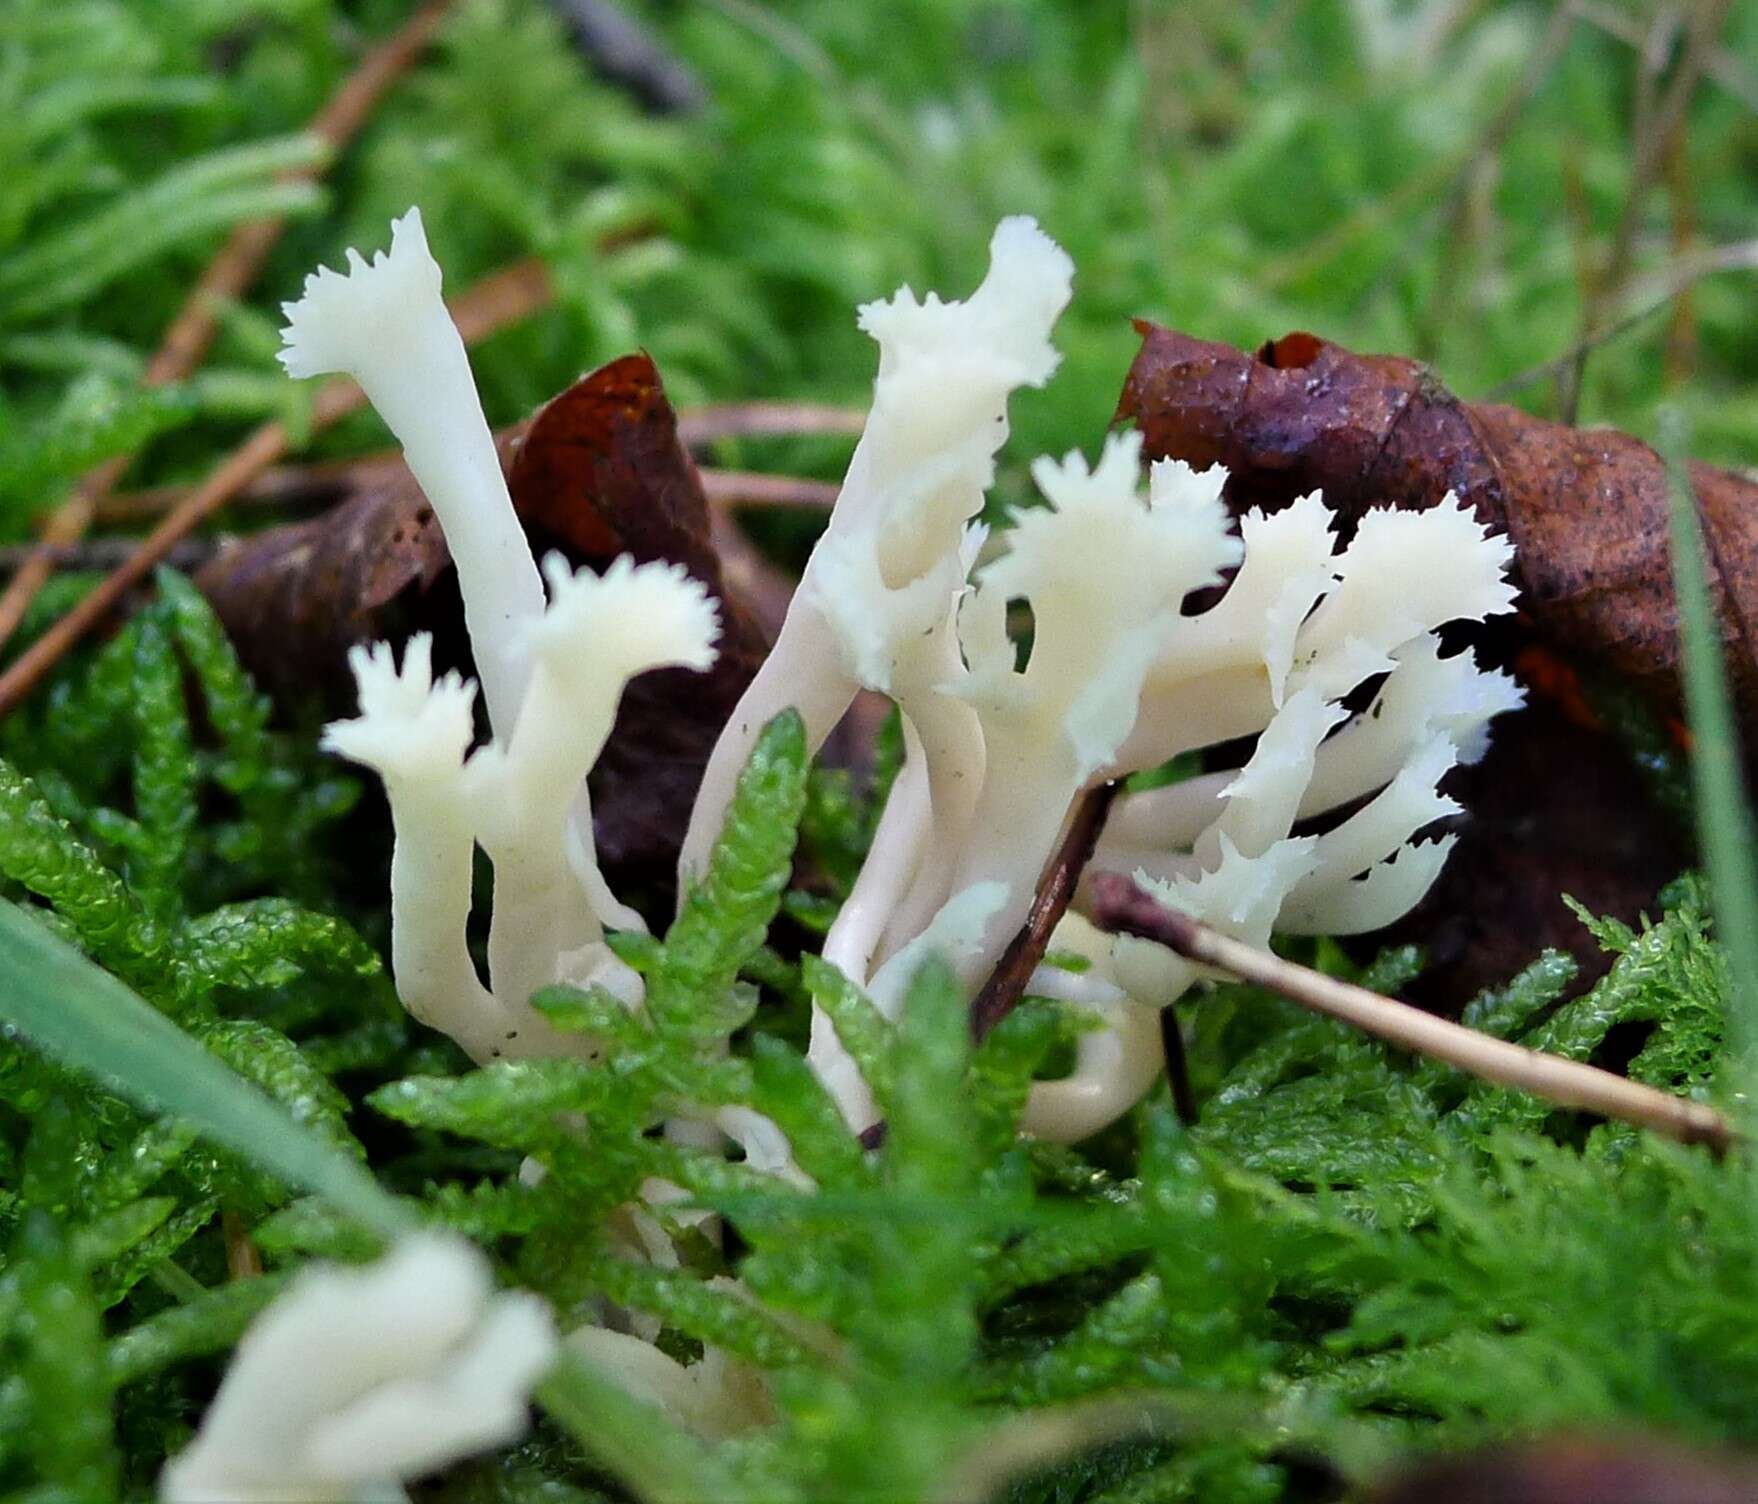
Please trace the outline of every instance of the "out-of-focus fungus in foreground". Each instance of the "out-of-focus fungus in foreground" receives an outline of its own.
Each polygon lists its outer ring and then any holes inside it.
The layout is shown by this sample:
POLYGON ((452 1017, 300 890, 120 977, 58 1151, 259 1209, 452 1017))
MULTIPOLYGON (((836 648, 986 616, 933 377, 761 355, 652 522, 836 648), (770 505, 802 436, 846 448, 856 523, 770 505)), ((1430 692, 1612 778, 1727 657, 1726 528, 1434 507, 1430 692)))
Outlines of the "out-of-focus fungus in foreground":
POLYGON ((557 1341, 547 1306, 534 1294, 495 1292, 487 1259, 458 1237, 424 1234, 407 1237, 379 1262, 359 1270, 314 1264, 247 1331, 193 1443, 166 1466, 159 1488, 168 1504, 264 1504, 270 1501, 339 1501, 404 1498, 400 1483, 462 1457, 510 1442, 525 1432, 530 1391, 555 1360, 557 1341))

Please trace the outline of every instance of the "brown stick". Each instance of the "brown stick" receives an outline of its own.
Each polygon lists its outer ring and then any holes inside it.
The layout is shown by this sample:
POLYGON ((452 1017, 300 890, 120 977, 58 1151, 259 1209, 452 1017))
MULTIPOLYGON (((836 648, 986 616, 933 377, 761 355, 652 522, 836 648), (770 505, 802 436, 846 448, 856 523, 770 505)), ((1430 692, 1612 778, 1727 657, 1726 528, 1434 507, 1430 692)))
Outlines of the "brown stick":
POLYGON ((1161 1007, 1159 1021, 1166 1075, 1177 1115, 1185 1127, 1195 1126, 1199 1119, 1199 1110, 1189 1073, 1182 1024, 1174 1005, 1161 1007))
MULTIPOLYGON (((303 465, 275 465, 258 477, 234 498, 238 503, 265 508, 331 505, 355 486, 359 469, 381 462, 377 454, 303 465)), ((172 483, 113 494, 99 503, 95 519, 96 526, 125 526, 154 520, 173 510, 193 489, 186 483, 172 483)), ((384 451, 383 463, 400 462, 397 450, 384 451)))
MULTIPOLYGON (((84 539, 74 543, 55 546, 51 551, 51 562, 57 571, 88 572, 107 572, 125 562, 137 545, 137 538, 115 536, 84 539)), ((217 551, 217 541, 209 538, 185 539, 174 547, 165 562, 182 572, 191 572, 205 564, 217 551)), ((36 555, 41 544, 0 545, 0 575, 11 575, 36 555)))
MULTIPOLYGON (((215 334, 218 308, 242 294, 255 278, 287 222, 278 216, 239 224, 211 260, 173 318, 142 375, 142 385, 153 389, 184 378, 199 366, 215 334)), ((334 154, 358 133, 387 89, 428 45, 449 4, 449 0, 431 0, 389 39, 367 55, 308 124, 307 131, 326 142, 334 154)), ((43 523, 37 551, 19 569, 0 597, 0 645, 10 638, 53 568, 53 551, 77 541, 88 531, 100 506, 128 468, 132 455, 117 455, 89 471, 43 523)), ((318 175, 318 166, 288 170, 279 176, 288 182, 318 175)))
POLYGON ((1067 829, 1038 890, 1024 925, 1011 941, 970 1008, 972 1034, 979 1042, 1014 1009, 1047 949, 1054 927, 1063 917, 1092 855, 1121 784, 1109 782, 1089 788, 1075 804, 1067 829))
MULTIPOLYGON (((1703 67, 1704 74, 1750 111, 1758 113, 1758 75, 1751 74, 1734 55, 1717 47, 1706 56, 1703 67)), ((1590 0, 1576 0, 1576 11, 1583 21, 1638 51, 1646 44, 1647 31, 1635 17, 1625 17, 1610 7, 1590 0)))
POLYGON ((772 642, 778 637, 789 608, 797 582, 793 576, 768 560, 745 535, 725 511, 715 510, 710 512, 710 536, 721 563, 729 594, 745 602, 757 619, 767 640, 772 642))
POLYGON ((1126 875, 1106 872, 1093 877, 1094 919, 1100 928, 1162 943, 1186 958, 1266 988, 1310 1010, 1338 1020, 1400 1047, 1435 1058, 1486 1080, 1520 1089, 1552 1102, 1643 1126, 1687 1144, 1704 1143, 1719 1154, 1726 1151, 1735 1135, 1715 1110, 1600 1069, 1501 1040, 1255 949, 1161 905, 1126 875))
MULTIPOLYGON (((202 483, 186 495, 122 564, 29 648, 0 676, 0 717, 10 713, 56 663, 164 559, 174 545, 289 451, 291 436, 284 424, 274 420, 260 426, 202 483)), ((549 301, 550 287, 541 263, 527 260, 497 272, 469 289, 451 304, 454 321, 467 344, 528 316, 549 301)), ((364 405, 365 396, 353 381, 336 378, 319 387, 311 407, 310 426, 313 433, 364 405)))
MULTIPOLYGON (((271 217, 238 225, 208 265, 170 325, 143 381, 151 387, 181 378, 200 365, 216 330, 217 310, 249 288, 285 227, 285 217, 271 217)), ((391 85, 404 74, 431 42, 449 6, 450 0, 430 0, 388 39, 365 56, 307 125, 307 132, 326 142, 332 158, 360 132, 391 85)), ((318 176, 320 166, 291 169, 281 176, 290 182, 318 176)))

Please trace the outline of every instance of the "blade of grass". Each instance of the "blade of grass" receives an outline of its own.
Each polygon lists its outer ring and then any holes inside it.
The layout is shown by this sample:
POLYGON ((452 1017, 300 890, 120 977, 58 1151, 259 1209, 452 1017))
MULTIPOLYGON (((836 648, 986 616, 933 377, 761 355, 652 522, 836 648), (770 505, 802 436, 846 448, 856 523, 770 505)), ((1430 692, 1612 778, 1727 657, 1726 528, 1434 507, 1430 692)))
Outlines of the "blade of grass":
POLYGON ((279 1178, 329 1198, 337 1207, 388 1238, 407 1230, 411 1219, 359 1164, 295 1121, 120 982, 67 945, 15 905, 0 902, 0 1022, 66 1066, 91 1076, 149 1111, 175 1115, 279 1178))
POLYGON ((1754 859, 1753 828, 1741 771, 1741 743, 1725 676, 1724 655, 1707 576, 1703 536, 1694 492, 1681 457, 1686 451, 1680 420, 1671 414, 1663 422, 1661 445, 1670 478, 1671 542, 1687 710, 1692 739, 1691 763, 1700 849, 1709 880, 1717 936, 1727 952, 1731 970, 1727 1028, 1731 1048, 1727 1057, 1737 1077, 1728 1094, 1733 1101, 1746 1101, 1758 1061, 1758 863, 1754 859))

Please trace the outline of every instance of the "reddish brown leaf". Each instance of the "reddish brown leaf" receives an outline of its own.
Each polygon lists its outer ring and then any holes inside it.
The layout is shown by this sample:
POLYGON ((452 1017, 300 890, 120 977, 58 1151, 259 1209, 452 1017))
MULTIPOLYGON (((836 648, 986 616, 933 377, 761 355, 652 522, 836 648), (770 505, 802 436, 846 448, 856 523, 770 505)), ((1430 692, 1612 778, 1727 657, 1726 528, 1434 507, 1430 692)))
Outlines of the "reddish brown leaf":
MULTIPOLYGON (((1143 344, 1126 380, 1117 415, 1137 421, 1150 457, 1174 455, 1199 465, 1221 462, 1233 472, 1228 494, 1235 506, 1275 506, 1318 488, 1347 523, 1374 505, 1431 506, 1453 490, 1487 523, 1513 539, 1523 607, 1543 637, 1636 680, 1670 703, 1678 697, 1679 661, 1669 565, 1666 475, 1658 454, 1630 436, 1608 430, 1567 428, 1504 406, 1463 404, 1417 362, 1394 356, 1361 356, 1307 333, 1292 333, 1252 354, 1141 322, 1143 344)), ((1710 546, 1712 578, 1738 696, 1750 719, 1758 715, 1758 483, 1728 471, 1695 464, 1692 468, 1710 546)))
POLYGON ((647 867, 656 879, 669 875, 703 767, 715 739, 764 655, 767 643, 754 613, 728 588, 711 535, 711 516, 697 469, 679 438, 677 421, 651 359, 644 354, 625 356, 592 373, 546 405, 510 443, 509 482, 516 504, 539 548, 545 534, 578 562, 601 567, 620 554, 681 562, 721 600, 722 627, 717 664, 706 674, 670 669, 639 677, 626 690, 616 729, 591 777, 600 856, 608 865, 647 867))
MULTIPOLYGON (((707 751, 766 649, 762 629, 736 593, 729 593, 711 537, 708 504, 654 364, 643 354, 624 357, 591 373, 498 440, 513 499, 535 550, 561 549, 574 563, 602 567, 618 554, 682 562, 720 600, 723 627, 717 666, 705 675, 676 669, 642 676, 626 692, 616 728, 592 778, 600 854, 608 864, 662 875, 669 871, 707 751)), ((223 552, 196 576, 250 668, 267 687, 282 693, 317 692, 338 706, 347 704, 346 647, 425 626, 435 631, 440 661, 458 661, 465 652, 449 552, 431 508, 400 459, 379 459, 352 469, 336 504, 317 518, 261 533, 223 552)))
POLYGON ((334 480, 334 505, 316 517, 261 532, 225 548, 194 577, 226 627, 245 664, 262 685, 279 698, 315 693, 329 706, 340 707, 348 693, 347 648, 356 642, 403 634, 409 621, 426 615, 420 601, 442 576, 450 575, 450 558, 430 507, 400 457, 365 460, 334 480))
MULTIPOLYGON (((1117 410, 1143 430, 1146 453, 1229 467, 1229 506, 1275 508, 1318 489, 1349 529, 1369 506, 1428 507, 1453 491, 1516 543, 1519 620, 1479 635, 1479 650, 1513 667, 1533 692, 1529 710, 1498 725, 1486 761, 1452 776, 1447 787, 1471 810, 1459 847, 1432 894, 1393 934, 1428 944, 1432 965, 1416 990, 1430 1006, 1454 1009, 1483 986, 1504 980, 1547 944, 1572 951, 1588 979, 1605 970, 1605 957, 1558 898, 1565 891, 1595 910, 1633 921, 1688 857, 1675 823, 1650 805, 1628 758, 1582 696, 1577 671, 1631 678, 1667 707, 1677 702, 1679 668, 1669 562, 1666 475, 1658 455, 1626 434, 1564 428, 1504 407, 1463 404, 1418 363, 1395 356, 1359 356, 1306 332, 1290 334, 1252 354, 1141 322, 1142 343, 1117 410)), ((1717 600, 1743 706, 1758 711, 1758 669, 1747 614, 1758 607, 1758 484, 1708 466, 1693 468, 1713 553, 1717 600)))

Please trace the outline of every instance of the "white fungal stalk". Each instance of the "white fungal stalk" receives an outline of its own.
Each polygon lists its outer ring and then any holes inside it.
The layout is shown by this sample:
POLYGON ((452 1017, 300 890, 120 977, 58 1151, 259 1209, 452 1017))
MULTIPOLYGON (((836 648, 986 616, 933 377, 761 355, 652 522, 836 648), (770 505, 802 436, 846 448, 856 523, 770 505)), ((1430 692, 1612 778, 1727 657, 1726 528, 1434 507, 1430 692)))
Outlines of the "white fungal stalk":
POLYGON ((517 645, 518 632, 542 615, 543 594, 536 567, 518 523, 460 336, 441 297, 441 272, 427 245, 419 209, 412 208, 392 225, 391 247, 368 262, 350 248, 347 274, 321 267, 307 278, 302 298, 286 305, 282 364, 296 378, 342 373, 355 379, 403 448, 405 459, 440 521, 458 572, 466 619, 492 725, 501 735, 511 732, 530 669, 517 645))
MULTIPOLYGON (((984 532, 971 526, 993 476, 994 456, 1007 436, 1007 403, 1014 389, 1045 383, 1058 363, 1048 332, 1069 298, 1072 267, 1066 255, 1027 218, 1002 221, 991 242, 989 273, 967 301, 944 302, 932 293, 920 302, 909 289, 860 309, 860 325, 881 347, 872 410, 824 534, 811 556, 775 646, 736 708, 709 760, 679 858, 680 895, 704 868, 738 776, 764 723, 790 705, 803 715, 809 750, 819 747, 862 687, 892 695, 903 715, 906 757, 887 806, 873 852, 825 945, 825 958, 864 985, 887 927, 893 925, 921 871, 954 857, 971 826, 983 777, 984 741, 976 713, 938 688, 962 672, 955 609, 984 532)), ((859 1082, 826 1019, 815 1011, 810 1057, 820 1073, 859 1082)), ((926 924, 943 894, 913 906, 926 924)))
POLYGON ((517 1027, 508 1010, 482 986, 467 948, 465 930, 471 906, 473 834, 464 787, 464 757, 473 735, 472 710, 476 689, 452 673, 432 682, 430 636, 419 633, 406 644, 401 671, 397 670, 389 643, 355 647, 349 655, 359 692, 360 717, 326 727, 322 746, 377 771, 384 784, 396 831, 391 869, 392 967, 399 997, 414 1018, 453 1037, 474 1059, 487 1059, 517 1027))
POLYGON ((1021 1122, 1022 1129, 1038 1137, 1071 1144, 1089 1137, 1122 1115, 1156 1083, 1164 1066, 1159 1010, 1136 1000, 1119 982, 1113 959, 1113 940, 1076 913, 1068 913, 1054 931, 1055 949, 1086 961, 1086 970, 1076 973, 1056 964, 1039 966, 1026 988, 1032 995, 1060 1001, 1088 1014, 1096 1026, 1078 1036, 1074 1069, 1067 1077, 1032 1084, 1021 1122))
POLYGON ((558 554, 543 565, 552 592, 548 610, 514 640, 530 677, 526 703, 510 739, 497 738, 464 762, 474 690, 450 674, 432 685, 426 635, 412 639, 398 675, 386 643, 350 654, 361 695, 361 717, 326 728, 325 746, 374 768, 385 781, 396 830, 392 874, 393 972, 401 999, 417 1018, 451 1035, 474 1059, 593 1051, 592 1040, 556 1031, 528 1004, 533 991, 557 981, 603 985, 632 1006, 642 1000, 640 978, 610 952, 603 935, 622 915, 572 817, 583 807, 585 779, 610 733, 623 686, 634 675, 657 666, 707 667, 712 661, 717 612, 702 587, 678 566, 616 560, 603 576, 571 571, 558 554), (466 945, 473 848, 480 843, 494 864, 494 904, 489 937, 489 986, 481 983, 466 945))
POLYGON ((307 1269, 248 1329, 192 1444, 167 1464, 159 1484, 166 1504, 257 1504, 403 1498, 401 1482, 471 1454, 506 1444, 525 1432, 529 1393, 554 1360, 557 1343, 548 1309, 534 1294, 495 1292, 487 1262, 476 1249, 456 1237, 426 1234, 406 1238, 376 1264, 357 1269, 318 1265, 307 1269))
POLYGON ((680 884, 701 875, 742 768, 764 723, 790 705, 804 717, 809 750, 819 747, 862 686, 898 699, 921 748, 904 777, 928 783, 914 826, 965 825, 983 753, 974 718, 931 693, 958 665, 951 615, 968 568, 966 525, 980 510, 1007 427, 1007 401, 1015 388, 1043 385, 1058 361, 1047 335, 1069 296, 1072 267, 1066 255, 1027 218, 1004 219, 991 241, 989 273, 966 301, 918 300, 909 289, 860 309, 860 324, 881 346, 873 406, 824 536, 814 551, 774 648, 734 712, 710 758, 680 856, 680 884))
POLYGON ((599 577, 584 569, 575 575, 558 554, 543 563, 551 594, 549 609, 521 638, 533 677, 512 737, 486 747, 469 762, 468 781, 478 837, 495 866, 495 903, 489 938, 489 976, 496 995, 519 999, 560 978, 600 982, 632 1004, 640 999, 639 979, 604 947, 606 887, 591 848, 579 844, 572 818, 584 811, 583 829, 591 830, 584 782, 610 734, 623 686, 636 674, 663 666, 707 669, 714 659, 715 609, 702 587, 678 565, 636 565, 625 555, 599 577))
POLYGON ((585 780, 610 734, 623 686, 639 672, 673 665, 705 670, 715 659, 716 607, 680 566, 619 559, 600 577, 553 556, 544 563, 548 600, 512 505, 457 331, 440 297, 440 276, 414 209, 393 224, 391 249, 369 263, 350 250, 348 275, 321 270, 308 279, 303 299, 288 305, 284 363, 295 376, 341 371, 354 376, 401 442, 411 469, 435 509, 458 570, 472 645, 495 738, 469 758, 474 690, 452 674, 433 682, 428 639, 412 639, 399 673, 386 643, 351 653, 362 714, 327 728, 325 746, 377 770, 385 781, 397 837, 392 871, 393 969, 400 996, 413 1015, 451 1035, 478 1062, 505 1055, 592 1052, 593 1041, 556 1032, 528 1004, 533 991, 559 981, 604 985, 632 1006, 642 999, 641 981, 605 944, 605 929, 640 927, 639 916, 615 899, 597 866, 585 780), (487 986, 478 976, 466 945, 474 847, 480 843, 493 861, 495 879, 487 986))
POLYGON ((1050 506, 1019 513, 1007 535, 1008 552, 981 570, 958 621, 968 673, 947 688, 976 709, 989 753, 972 836, 956 868, 943 877, 949 893, 985 881, 1001 885, 1006 895, 961 973, 968 986, 980 983, 1023 920, 1069 808, 1086 783, 1110 764, 1135 722, 1145 678, 1179 627, 1181 603, 1190 591, 1215 583, 1240 554, 1215 489, 1181 467, 1157 466, 1146 502, 1139 494, 1139 434, 1110 437, 1094 470, 1076 453, 1059 462, 1040 458, 1032 473, 1050 506), (1029 661, 1020 672, 1006 627, 1007 604, 1018 599, 1030 605, 1033 625, 1029 661))
MULTIPOLYGON (((706 1345, 699 1359, 686 1367, 641 1336, 588 1325, 568 1334, 567 1348, 601 1368, 631 1396, 660 1408, 671 1420, 704 1437, 719 1440, 773 1421, 775 1412, 763 1374, 752 1365, 733 1358, 714 1345, 706 1345)), ((721 1277, 706 1282, 708 1289, 738 1290, 737 1282, 721 1277)))

